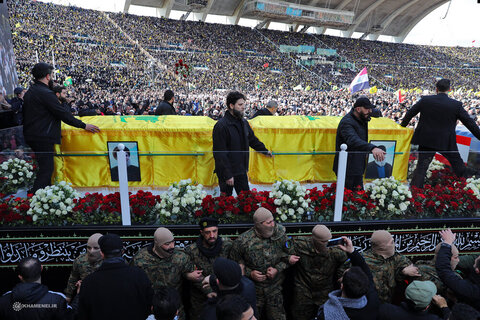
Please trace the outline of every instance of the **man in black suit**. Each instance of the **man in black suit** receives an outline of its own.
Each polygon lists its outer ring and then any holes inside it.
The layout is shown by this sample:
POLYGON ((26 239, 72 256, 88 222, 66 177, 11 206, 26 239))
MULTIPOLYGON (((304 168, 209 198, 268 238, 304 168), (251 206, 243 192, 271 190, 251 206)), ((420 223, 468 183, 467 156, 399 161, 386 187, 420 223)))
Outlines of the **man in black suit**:
MULTIPOLYGON (((365 178, 368 179, 374 179, 390 177, 392 174, 392 166, 390 163, 386 162, 386 159, 382 160, 384 161, 379 161, 374 159, 374 161, 369 162, 367 165, 365 174, 365 178)), ((380 145, 377 147, 385 152, 386 152, 386 148, 384 145, 380 145)))
POLYGON ((266 108, 259 109, 252 117, 251 119, 252 119, 258 116, 264 115, 271 116, 275 114, 277 110, 278 106, 278 105, 277 101, 273 100, 272 100, 267 103, 266 108))
POLYGON ((155 110, 155 115, 176 115, 176 111, 174 107, 173 106, 174 98, 175 100, 174 94, 172 90, 166 90, 164 94, 164 100, 159 104, 155 110))
POLYGON ((436 85, 436 95, 422 97, 406 114, 401 123, 402 126, 406 127, 412 118, 420 112, 420 119, 414 133, 411 143, 419 145, 419 153, 417 166, 413 174, 411 185, 422 188, 424 184, 425 176, 427 170, 436 152, 440 153, 448 159, 454 172, 458 176, 464 176, 466 173, 466 167, 460 156, 456 142, 456 131, 455 131, 457 120, 460 120, 471 132, 478 139, 480 139, 480 130, 473 120, 464 109, 461 102, 448 97, 447 93, 450 89, 450 80, 446 79, 440 79, 436 85))
POLYGON ((51 185, 51 179, 54 169, 54 144, 61 144, 61 122, 94 133, 101 131, 97 126, 91 124, 87 124, 75 118, 69 110, 63 108, 53 90, 53 66, 42 62, 35 64, 32 70, 32 74, 34 78, 34 82, 24 96, 23 115, 23 133, 26 142, 35 153, 36 160, 39 168, 33 187, 30 192, 34 193, 39 189, 51 185))

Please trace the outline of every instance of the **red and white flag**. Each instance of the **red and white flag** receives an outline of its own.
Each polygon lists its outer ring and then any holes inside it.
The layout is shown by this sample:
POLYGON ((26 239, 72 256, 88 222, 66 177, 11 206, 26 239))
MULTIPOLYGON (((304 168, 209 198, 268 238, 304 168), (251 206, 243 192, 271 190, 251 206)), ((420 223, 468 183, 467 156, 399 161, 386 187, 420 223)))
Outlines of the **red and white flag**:
MULTIPOLYGON (((468 157, 469 155, 471 142, 472 138, 466 136, 456 135, 456 139, 458 150, 463 161, 466 163, 468 162, 468 157)), ((438 153, 436 153, 435 158, 437 160, 445 164, 449 165, 449 162, 445 157, 438 153)))
POLYGON ((403 103, 405 101, 406 97, 405 92, 401 89, 400 88, 397 92, 397 97, 398 103, 403 103))

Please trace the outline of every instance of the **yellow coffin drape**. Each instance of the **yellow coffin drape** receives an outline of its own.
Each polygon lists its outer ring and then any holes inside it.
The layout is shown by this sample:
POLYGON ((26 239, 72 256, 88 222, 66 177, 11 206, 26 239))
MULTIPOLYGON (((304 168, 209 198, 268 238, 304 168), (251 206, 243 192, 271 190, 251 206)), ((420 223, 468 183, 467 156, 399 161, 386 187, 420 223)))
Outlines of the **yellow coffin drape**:
MULTIPOLYGON (((250 168, 249 177, 251 182, 260 183, 271 183, 281 179, 291 179, 301 181, 335 181, 336 177, 333 171, 333 154, 326 155, 320 154, 335 151, 336 130, 342 117, 330 117, 294 116, 272 117, 263 116, 252 119, 250 123, 256 135, 268 148, 276 153, 320 153, 316 155, 279 155, 271 159, 257 153, 251 152, 250 157, 250 168)), ((388 118, 373 118, 369 123, 369 140, 377 140, 396 141, 396 152, 404 152, 395 156, 392 175, 398 179, 405 180, 407 174, 410 143, 413 133, 412 129, 404 128, 388 118)))
MULTIPOLYGON (((63 124, 62 129, 62 144, 57 147, 57 152, 66 155, 55 158, 55 179, 68 181, 77 187, 118 186, 118 182, 111 181, 107 151, 107 142, 120 142, 137 141, 140 155, 141 181, 130 181, 128 185, 158 187, 167 186, 176 181, 189 178, 210 187, 217 183, 212 152, 212 132, 215 121, 207 117, 165 116, 97 116, 81 118, 84 122, 97 125, 101 129, 101 133, 95 134, 63 124), (179 155, 184 153, 204 155, 179 155), (68 156, 73 154, 77 154, 85 156, 68 156)), ((341 117, 318 117, 296 116, 272 117, 263 116, 251 120, 250 124, 258 137, 268 148, 276 153, 288 153, 269 158, 255 152, 250 152, 250 181, 256 183, 270 183, 280 179, 292 179, 300 181, 334 181, 336 178, 332 170, 334 155, 314 155, 305 153, 334 152, 336 129, 341 117)), ((396 140, 396 151, 404 154, 395 156, 393 175, 402 180, 406 179, 410 144, 413 131, 402 127, 391 120, 385 118, 373 119, 369 124, 369 140, 396 140)))

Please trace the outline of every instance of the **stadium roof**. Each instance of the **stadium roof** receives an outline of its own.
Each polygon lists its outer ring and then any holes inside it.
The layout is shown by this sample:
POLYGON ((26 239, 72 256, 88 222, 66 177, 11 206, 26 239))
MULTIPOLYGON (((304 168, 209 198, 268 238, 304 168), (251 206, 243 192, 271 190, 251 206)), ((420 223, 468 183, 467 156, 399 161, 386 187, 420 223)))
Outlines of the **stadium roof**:
POLYGON ((237 24, 241 17, 255 19, 263 21, 256 27, 268 28, 270 22, 282 22, 292 24, 295 31, 303 32, 313 25, 317 33, 324 33, 327 28, 342 30, 343 37, 351 37, 355 31, 362 33, 362 38, 376 40, 380 35, 393 36, 396 42, 402 42, 415 25, 434 10, 450 0, 288 0, 284 1, 262 0, 126 0, 123 12, 128 12, 130 5, 143 6, 157 8, 159 15, 169 18, 171 10, 186 11, 186 18, 191 12, 204 22, 208 14, 220 15, 230 17, 231 24, 237 24), (277 14, 269 15, 253 10, 247 10, 248 5, 257 7, 258 3, 278 5, 301 9, 311 12, 337 12, 353 16, 349 22, 335 25, 321 20, 310 21, 300 19, 294 15, 288 16, 283 13, 284 18, 277 14))

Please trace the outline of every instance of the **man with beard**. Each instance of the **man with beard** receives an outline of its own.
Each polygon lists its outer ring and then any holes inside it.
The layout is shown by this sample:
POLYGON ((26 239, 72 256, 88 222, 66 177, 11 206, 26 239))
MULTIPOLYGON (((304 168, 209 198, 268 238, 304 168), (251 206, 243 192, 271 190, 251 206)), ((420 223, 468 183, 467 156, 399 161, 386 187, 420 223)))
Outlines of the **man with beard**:
MULTIPOLYGON (((206 277, 213 273, 213 263, 217 257, 221 257, 228 258, 229 256, 232 245, 232 241, 228 238, 223 238, 218 236, 218 220, 210 217, 206 217, 201 219, 199 223, 200 229, 200 235, 195 242, 186 248, 186 252, 189 256, 196 268, 203 271, 203 276, 206 277)), ((207 296, 211 296, 212 289, 207 288, 203 289, 201 283, 195 282, 192 287, 190 297, 191 301, 190 318, 192 320, 197 319, 200 314, 204 304, 207 300, 207 296)))
POLYGON ((295 267, 294 286, 294 301, 292 307, 292 312, 297 320, 309 320, 314 318, 317 313, 318 308, 327 301, 329 293, 338 288, 338 281, 342 276, 348 265, 348 255, 337 247, 327 247, 327 243, 332 237, 330 230, 324 225, 317 225, 313 228, 311 237, 304 236, 294 238, 294 253, 300 258, 295 267))
POLYGON ((95 271, 100 267, 103 261, 100 250, 100 247, 98 243, 99 238, 103 235, 99 233, 95 233, 88 238, 87 245, 87 252, 79 256, 74 260, 72 270, 69 277, 66 289, 64 291, 66 296, 69 303, 74 296, 76 291, 76 287, 80 287, 82 280, 95 271))
MULTIPOLYGON (((140 168, 131 164, 131 154, 129 148, 125 147, 124 150, 126 154, 127 176, 127 180, 130 181, 141 181, 141 175, 140 168)), ((117 166, 113 166, 111 169, 111 177, 112 181, 119 181, 118 164, 117 166)), ((117 145, 113 150, 112 154, 114 159, 117 160, 117 154, 119 150, 118 146, 117 145)))
POLYGON ((366 165, 366 156, 370 151, 373 155, 374 159, 378 161, 384 161, 386 153, 385 151, 368 142, 368 126, 371 116, 380 117, 381 115, 380 111, 373 105, 367 97, 361 96, 355 102, 353 107, 349 113, 342 118, 337 128, 336 141, 336 152, 334 160, 333 170, 338 176, 338 157, 341 145, 346 143, 347 147, 348 155, 345 182, 345 188, 354 190, 359 187, 363 190, 363 177, 366 165))
POLYGON ((64 106, 67 110, 71 110, 70 109, 67 105, 67 92, 66 87, 59 85, 58 85, 53 88, 53 91, 57 97, 57 98, 62 106, 64 106))
POLYGON ((74 127, 81 128, 93 133, 99 132, 99 128, 95 125, 87 124, 73 117, 70 111, 62 107, 53 91, 53 77, 52 79, 53 67, 45 63, 38 63, 33 67, 32 72, 34 79, 34 83, 24 95, 23 116, 24 123, 23 128, 24 137, 26 142, 35 153, 39 169, 31 192, 34 192, 51 184, 51 178, 54 167, 53 155, 54 149, 54 144, 60 144, 61 140, 61 123, 62 121, 74 127))
MULTIPOLYGON (((154 242, 140 250, 132 259, 131 265, 140 267, 144 270, 152 283, 154 291, 162 287, 170 287, 175 288, 180 294, 182 289, 182 277, 194 282, 201 282, 203 279, 202 270, 194 270, 194 266, 189 256, 182 250, 174 246, 175 243, 173 234, 167 228, 159 227, 154 234, 154 242)), ((179 320, 185 320, 185 311, 182 303, 179 310, 179 320)))
POLYGON ((373 275, 376 288, 380 299, 382 303, 391 303, 393 298, 398 281, 404 280, 408 277, 420 277, 421 275, 417 267, 413 265, 409 259, 397 252, 396 253, 394 240, 392 236, 388 231, 382 230, 377 230, 372 235, 371 240, 372 248, 364 252, 363 256, 373 275))
POLYGON ((282 284, 285 277, 284 270, 288 267, 289 259, 292 264, 296 258, 289 255, 289 250, 287 247, 287 238, 284 227, 275 223, 272 213, 265 208, 261 207, 255 211, 253 218, 254 227, 240 235, 234 242, 231 253, 232 259, 238 262, 244 269, 245 275, 251 279, 255 284, 257 300, 257 307, 259 319, 280 320, 286 319, 285 311, 283 305, 282 284))
POLYGON ((462 279, 458 277, 451 267, 452 262, 452 247, 457 235, 448 229, 439 232, 443 241, 438 253, 435 265, 438 275, 443 283, 455 294, 459 301, 467 303, 478 310, 480 310, 480 259, 477 258, 473 267, 473 272, 469 275, 467 279, 462 279))
POLYGON ((217 175, 221 192, 229 196, 232 195, 233 187, 238 195, 242 191, 248 191, 249 187, 247 174, 249 167, 249 147, 270 157, 272 153, 266 149, 265 145, 257 138, 248 123, 244 118, 245 105, 246 97, 239 92, 234 91, 229 93, 226 98, 227 112, 225 112, 225 116, 216 123, 213 130, 213 154, 215 162, 215 171, 217 175))

